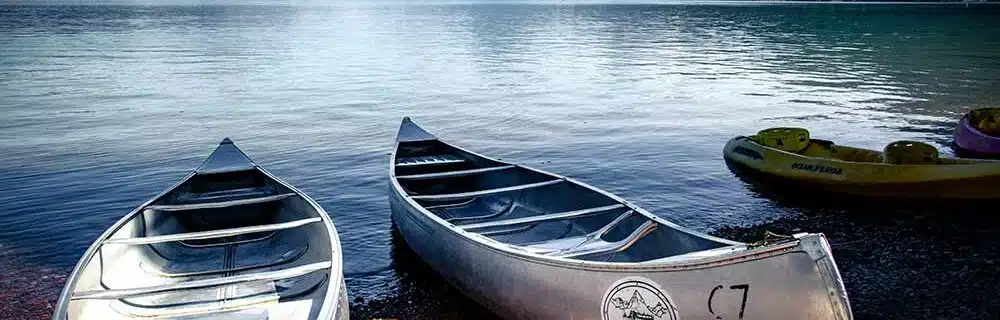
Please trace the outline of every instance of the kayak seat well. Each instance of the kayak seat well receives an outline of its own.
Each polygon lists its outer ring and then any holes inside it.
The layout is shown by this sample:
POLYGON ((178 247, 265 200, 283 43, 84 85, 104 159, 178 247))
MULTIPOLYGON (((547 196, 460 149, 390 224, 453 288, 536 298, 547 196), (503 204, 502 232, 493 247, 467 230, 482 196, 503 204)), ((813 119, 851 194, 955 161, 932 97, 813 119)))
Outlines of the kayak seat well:
POLYGON ((750 138, 765 146, 793 153, 798 153, 810 146, 810 139, 808 130, 803 128, 787 127, 777 127, 775 128, 770 128, 759 131, 756 135, 750 138))
POLYGON ((980 108, 971 110, 968 115, 969 117, 969 123, 977 130, 984 134, 992 136, 1000 136, 1000 108, 980 108))
POLYGON ((885 158, 885 163, 891 164, 914 165, 931 165, 940 163, 938 150, 933 146, 925 143, 914 141, 903 140, 891 143, 886 146, 884 150, 885 158))
POLYGON ((881 153, 870 150, 837 145, 833 141, 810 138, 808 130, 801 128, 792 128, 780 127, 762 130, 755 135, 748 138, 764 146, 810 157, 830 159, 852 162, 881 163, 883 158, 881 153))
POLYGON ((811 139, 811 144, 804 150, 798 153, 805 156, 817 158, 833 159, 850 162, 875 163, 882 163, 882 154, 878 152, 870 150, 837 145, 831 141, 816 139, 811 139))

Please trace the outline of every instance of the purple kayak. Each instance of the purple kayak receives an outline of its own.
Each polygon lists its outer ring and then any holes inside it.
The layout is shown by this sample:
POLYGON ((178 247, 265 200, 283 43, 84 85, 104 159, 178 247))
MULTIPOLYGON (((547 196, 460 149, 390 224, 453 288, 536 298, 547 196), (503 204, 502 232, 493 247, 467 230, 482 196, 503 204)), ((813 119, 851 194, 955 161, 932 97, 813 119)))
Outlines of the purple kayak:
POLYGON ((980 155, 995 156, 1000 156, 1000 120, 1000 108, 984 108, 972 110, 961 119, 955 131, 954 136, 955 145, 962 151, 975 153, 980 155))

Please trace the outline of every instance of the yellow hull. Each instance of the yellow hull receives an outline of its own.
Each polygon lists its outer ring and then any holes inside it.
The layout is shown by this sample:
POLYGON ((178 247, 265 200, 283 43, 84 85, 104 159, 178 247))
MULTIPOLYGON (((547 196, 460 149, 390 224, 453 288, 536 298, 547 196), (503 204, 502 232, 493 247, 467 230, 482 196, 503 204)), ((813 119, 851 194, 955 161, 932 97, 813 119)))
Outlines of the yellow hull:
POLYGON ((881 152, 864 149, 841 146, 830 147, 815 142, 800 153, 792 153, 761 145, 746 137, 738 137, 729 141, 724 148, 724 157, 730 162, 766 175, 801 183, 829 191, 863 196, 905 198, 964 199, 987 199, 1000 198, 1000 161, 948 158, 941 157, 938 164, 918 164, 906 165, 881 163, 881 152))

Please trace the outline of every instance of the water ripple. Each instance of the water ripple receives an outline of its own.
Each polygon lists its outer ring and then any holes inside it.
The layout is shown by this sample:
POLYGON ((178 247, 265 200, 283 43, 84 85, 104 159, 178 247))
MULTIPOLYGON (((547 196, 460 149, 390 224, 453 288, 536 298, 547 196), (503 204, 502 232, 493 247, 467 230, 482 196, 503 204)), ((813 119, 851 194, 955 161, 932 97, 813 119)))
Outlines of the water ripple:
MULTIPOLYGON (((755 132, 763 126, 809 126, 816 136, 876 149, 892 139, 923 139, 944 146, 953 120, 971 106, 996 105, 1000 71, 1000 35, 995 14, 942 13, 929 20, 918 8, 910 14, 886 14, 885 7, 735 6, 360 5, 319 7, 269 6, 0 6, 0 204, 0 245, 20 248, 0 255, 0 265, 24 277, 35 264, 66 271, 97 235, 132 208, 182 178, 223 137, 230 136, 261 164, 308 193, 330 212, 341 235, 351 297, 375 298, 411 293, 409 286, 426 286, 425 277, 393 236, 385 193, 388 151, 400 118, 410 116, 445 139, 491 155, 563 173, 618 194, 676 222, 704 232, 800 216, 800 209, 773 202, 732 177, 719 156, 721 147, 731 136, 755 132)), ((58 284, 26 287, 18 290, 50 290, 58 284)))

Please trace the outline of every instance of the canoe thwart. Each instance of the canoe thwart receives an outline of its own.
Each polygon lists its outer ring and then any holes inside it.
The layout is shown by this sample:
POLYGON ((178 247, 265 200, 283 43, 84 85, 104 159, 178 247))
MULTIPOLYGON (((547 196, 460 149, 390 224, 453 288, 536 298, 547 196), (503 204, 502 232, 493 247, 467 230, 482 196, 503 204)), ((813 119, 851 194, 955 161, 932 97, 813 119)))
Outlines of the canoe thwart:
POLYGON ((418 200, 426 200, 439 201, 454 200, 473 197, 516 191, 556 184, 562 182, 562 179, 556 179, 542 182, 506 187, 469 192, 448 194, 430 195, 422 195, 412 196, 413 199, 418 200))
POLYGON ((542 215, 520 218, 461 225, 459 227, 464 230, 471 230, 498 227, 514 226, 528 224, 532 224, 553 221, 565 220, 593 215, 612 210, 626 208, 621 204, 615 204, 606 206, 578 210, 554 213, 542 215))
POLYGON ((465 162, 465 159, 454 155, 433 155, 431 156, 422 156, 414 157, 398 158, 396 165, 398 167, 411 167, 427 165, 436 165, 455 164, 465 162))
POLYGON ((178 241, 194 240, 218 238, 252 233, 281 230, 295 228, 309 224, 322 221, 320 217, 313 217, 304 219, 281 223, 235 228, 175 234, 145 237, 107 239, 102 244, 142 245, 178 241))
POLYGON ((440 204, 436 205, 426 206, 424 208, 429 210, 449 208, 460 207, 472 204, 477 199, 473 198, 471 198, 464 201, 452 203, 448 203, 440 204))
POLYGON ((169 292, 196 289, 218 287, 234 284, 250 282, 273 281, 298 277, 317 271, 331 268, 332 261, 324 261, 281 270, 239 275, 234 276, 181 282, 172 284, 128 289, 94 290, 80 291, 73 294, 70 300, 95 299, 122 299, 154 295, 169 292))
POLYGON ((297 195, 294 193, 285 193, 281 194, 268 196, 234 200, 215 202, 198 203, 190 204, 166 205, 152 205, 145 207, 148 209, 163 211, 182 211, 187 210, 210 209, 223 208, 244 205, 271 202, 280 200, 297 195))
POLYGON ((503 166, 499 166, 475 169, 442 172, 410 175, 399 176, 395 177, 400 180, 425 180, 432 179, 456 177, 472 175, 482 173, 503 170, 517 167, 514 165, 505 165, 503 166))

